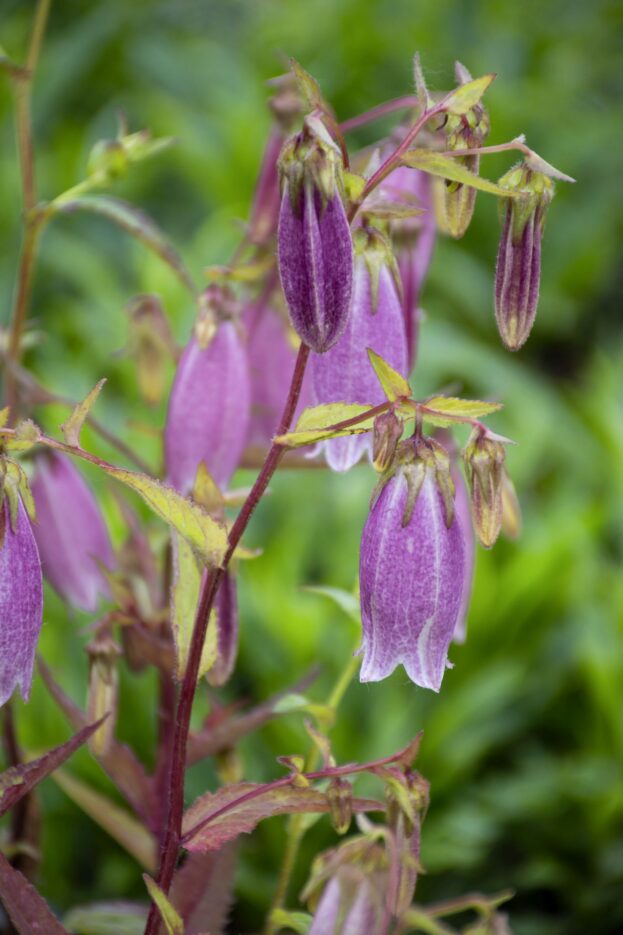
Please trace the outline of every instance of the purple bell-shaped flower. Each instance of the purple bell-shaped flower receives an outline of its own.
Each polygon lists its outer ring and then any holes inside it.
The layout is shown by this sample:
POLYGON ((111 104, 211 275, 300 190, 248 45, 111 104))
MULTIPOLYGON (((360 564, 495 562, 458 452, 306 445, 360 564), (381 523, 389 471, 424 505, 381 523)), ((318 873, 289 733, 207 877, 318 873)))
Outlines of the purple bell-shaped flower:
POLYGON ((43 597, 41 563, 29 519, 21 500, 17 496, 15 516, 11 517, 9 495, 5 496, 0 508, 0 705, 5 704, 17 686, 25 701, 29 698, 37 642, 42 622, 43 597))
MULTIPOLYGON (((368 347, 380 355, 396 370, 406 377, 407 371, 407 345, 398 282, 398 274, 388 243, 380 233, 372 228, 357 231, 354 285, 351 313, 345 332, 335 346, 325 354, 314 357, 311 364, 314 396, 317 403, 345 402, 375 405, 384 401, 385 396, 368 358, 368 347)), ((335 471, 346 471, 358 461, 366 450, 370 452, 371 438, 366 434, 330 439, 323 444, 329 466, 335 471)))
POLYGON ((31 486, 36 509, 37 520, 34 526, 34 533, 41 558, 44 575, 60 596, 72 606, 87 611, 95 611, 100 596, 108 596, 109 588, 100 566, 113 567, 113 550, 105 523, 97 502, 79 471, 67 456, 46 451, 37 457, 35 474, 31 486))
POLYGON ((192 490, 199 464, 203 461, 212 477, 221 488, 226 487, 240 460, 248 435, 250 403, 250 385, 246 352, 232 317, 232 296, 225 290, 215 286, 206 290, 203 297, 204 303, 195 327, 194 335, 186 346, 179 363, 171 392, 164 437, 166 466, 170 483, 185 495, 192 490))
POLYGON ((389 477, 381 480, 382 488, 372 508, 363 530, 360 560, 360 588, 363 631, 361 681, 376 681, 388 677, 399 664, 403 664, 410 678, 418 685, 438 691, 446 668, 448 650, 461 610, 464 583, 466 554, 463 529, 455 515, 448 455, 441 445, 429 439, 402 442, 389 477))
POLYGON ((302 341, 317 353, 324 353, 336 343, 346 328, 350 307, 353 271, 353 249, 349 223, 339 190, 340 158, 339 152, 320 121, 309 116, 302 131, 285 145, 280 161, 283 189, 278 232, 278 263, 282 286, 293 326, 302 341))

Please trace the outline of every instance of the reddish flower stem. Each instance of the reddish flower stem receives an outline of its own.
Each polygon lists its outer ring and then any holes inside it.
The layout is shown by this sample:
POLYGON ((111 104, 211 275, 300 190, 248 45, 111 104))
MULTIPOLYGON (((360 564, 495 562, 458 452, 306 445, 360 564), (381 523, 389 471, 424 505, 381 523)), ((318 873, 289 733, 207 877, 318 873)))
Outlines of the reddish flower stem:
POLYGON ((362 113, 346 120, 340 123, 340 128, 343 133, 350 132, 358 128, 381 118, 398 110, 407 109, 413 109, 419 107, 419 101, 416 95, 410 95, 401 97, 385 102, 362 113))
MULTIPOLYGON (((222 577, 258 503, 266 489, 286 449, 283 445, 273 443, 251 490, 230 531, 228 548, 220 568, 213 569, 204 575, 189 653, 189 657, 180 692, 175 721, 175 732, 172 745, 168 789, 169 796, 165 832, 161 850, 158 885, 166 894, 171 884, 179 853, 184 802, 184 780, 188 734, 202 651, 210 613, 222 577)), ((288 397, 277 432, 280 436, 288 431, 296 409, 309 355, 309 347, 300 345, 288 397)), ((159 912, 152 903, 145 930, 145 935, 156 935, 159 925, 159 912)))

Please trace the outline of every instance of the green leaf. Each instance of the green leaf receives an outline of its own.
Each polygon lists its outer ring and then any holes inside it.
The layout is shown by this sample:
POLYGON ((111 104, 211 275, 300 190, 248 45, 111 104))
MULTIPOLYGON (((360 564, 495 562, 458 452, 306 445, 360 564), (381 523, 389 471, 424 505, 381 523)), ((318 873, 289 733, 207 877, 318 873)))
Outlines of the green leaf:
POLYGON ((497 76, 493 73, 468 81, 461 85, 448 95, 443 102, 443 107, 446 112, 455 115, 464 115, 474 108, 473 107, 479 103, 483 95, 496 77, 497 76))
POLYGON ((402 156, 402 163, 410 167, 419 169, 435 176, 457 182, 485 192, 506 198, 516 197, 517 193, 512 192, 488 180, 475 175, 455 158, 427 150, 421 149, 415 149, 409 151, 402 156))
POLYGON ((413 63, 414 82, 419 103, 422 110, 430 110, 434 105, 427 88, 424 76, 419 53, 415 53, 413 63))
POLYGON ((170 243, 164 233, 149 216, 129 203, 107 195, 85 195, 76 198, 58 199, 49 206, 54 213, 73 213, 77 211, 87 211, 106 218, 127 232, 162 259, 170 268, 179 280, 194 296, 196 291, 192 276, 177 251, 170 243))
POLYGON ((19 935, 71 935, 54 915, 43 898, 29 881, 18 871, 12 867, 4 855, 0 851, 0 898, 5 909, 19 935))
POLYGON ((157 851, 157 842, 153 835, 135 818, 105 795, 95 790, 82 781, 62 770, 57 770, 52 777, 73 802, 78 806, 113 838, 148 871, 155 872, 157 851))
POLYGON ((339 588, 326 586, 307 586, 301 589, 308 593, 317 594, 326 597, 332 601, 354 621, 360 624, 360 606, 359 599, 352 593, 339 588))
POLYGON ((381 385, 389 401, 392 402, 400 397, 411 397, 411 389, 405 378, 391 367, 383 358, 370 348, 367 351, 369 360, 381 385))
POLYGON ((365 418, 365 414, 371 410, 371 405, 340 402, 327 404, 306 408, 301 415, 293 432, 274 438, 277 443, 293 448, 305 446, 324 439, 369 431, 373 425, 374 416, 365 418), (350 420, 355 420, 353 425, 341 429, 333 430, 333 426, 350 420))
POLYGON ((200 561, 210 566, 220 566, 226 552, 228 543, 227 531, 224 525, 213 518, 198 504, 182 496, 171 487, 166 486, 148 475, 119 468, 104 462, 97 461, 98 465, 108 474, 138 493, 148 506, 159 516, 176 530, 190 545, 200 561))
POLYGON ((106 382, 106 378, 103 378, 95 385, 82 402, 78 403, 68 418, 61 426, 66 443, 76 447, 80 447, 80 435, 83 424, 106 382))
POLYGON ((67 928, 75 935, 143 935, 147 916, 147 911, 144 904, 132 904, 126 901, 117 903, 112 901, 84 905, 75 907, 65 915, 63 921, 67 928))
POLYGON ((289 911, 282 909, 275 909, 271 912, 270 921, 276 931, 280 931, 288 929, 300 935, 305 935, 309 930, 312 920, 312 916, 306 913, 289 911))
MULTIPOLYGON (((184 847, 191 851, 217 850, 226 842, 243 833, 250 833, 261 820, 280 814, 309 813, 324 813, 330 810, 329 802, 325 793, 307 786, 287 785, 264 785, 245 782, 221 787, 217 792, 203 794, 186 812, 183 823, 184 847)), ((353 811, 377 810, 379 804, 373 800, 353 799, 353 811)))
POLYGON ((430 423, 440 427, 447 427, 462 421, 478 418, 489 415, 501 409, 503 404, 476 400, 467 400, 458 398, 438 396, 430 398, 423 403, 421 409, 423 418, 430 423))
POLYGON ((157 907, 164 923, 167 935, 184 935, 184 927, 183 920, 168 899, 166 895, 148 874, 143 874, 143 879, 150 896, 157 907))
MULTIPOLYGON (((201 574, 196 557, 189 543, 174 532, 172 541, 173 561, 173 584, 171 592, 171 621, 176 649, 177 669, 176 675, 179 680, 183 679, 187 665, 201 583, 201 574)), ((201 659, 199 674, 199 678, 211 668, 216 660, 218 651, 217 640, 218 636, 216 611, 212 610, 210 617, 201 659)))

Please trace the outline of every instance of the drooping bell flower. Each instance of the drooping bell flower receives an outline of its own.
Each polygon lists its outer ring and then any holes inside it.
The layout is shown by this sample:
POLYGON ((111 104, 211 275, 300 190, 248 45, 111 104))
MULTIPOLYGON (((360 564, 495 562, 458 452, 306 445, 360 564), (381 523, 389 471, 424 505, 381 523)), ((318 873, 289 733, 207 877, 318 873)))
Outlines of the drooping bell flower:
MULTIPOLYGON (((295 336, 287 324, 276 311, 263 302, 249 308, 244 317, 247 334, 247 350, 251 390, 251 409, 248 442, 252 445, 268 446, 274 436, 287 399, 296 358, 296 351, 287 331, 296 340, 295 336)), ((296 425, 297 416, 305 407, 311 405, 310 381, 306 372, 293 422, 296 425)))
POLYGON ((43 596, 41 565, 37 548, 28 516, 20 498, 16 494, 14 516, 11 511, 8 493, 0 506, 0 705, 5 704, 17 686, 24 700, 28 700, 31 684, 37 642, 42 622, 43 596))
POLYGON ((100 598, 108 596, 109 588, 100 566, 112 568, 114 561, 112 546, 101 511, 89 487, 69 457, 57 453, 45 452, 37 457, 35 474, 31 486, 36 508, 37 520, 34 526, 34 532, 41 558, 44 575, 61 597, 72 606, 87 611, 95 610, 100 598))
POLYGON ((399 446, 395 464, 387 477, 381 480, 382 489, 371 509, 362 534, 360 561, 360 588, 363 631, 362 651, 364 656, 360 675, 361 681, 378 681, 390 675, 399 664, 403 665, 412 681, 423 687, 439 690, 447 662, 448 649, 460 614, 465 570, 465 546, 462 528, 455 515, 449 457, 442 446, 430 439, 411 440, 399 446))
MULTIPOLYGON (((447 180, 436 180, 435 189, 435 205, 439 227, 446 233, 456 239, 462 238, 472 219, 476 198, 476 188, 447 180)), ((481 147, 488 135, 490 127, 488 113, 480 101, 464 115, 449 115, 444 128, 447 138, 448 149, 475 149, 481 147)), ((480 167, 480 155, 455 156, 456 161, 477 175, 480 167)), ((471 73, 459 62, 455 63, 455 73, 457 82, 462 85, 472 80, 471 73)))
POLYGON ((453 642, 460 644, 465 642, 467 630, 467 617, 472 593, 475 558, 475 539, 471 516, 469 495, 463 478, 459 470, 455 469, 452 473, 455 486, 455 515, 463 534, 463 538, 465 549, 465 557, 463 583, 460 608, 453 636, 453 642))
POLYGON ((519 195, 501 201, 502 231, 497 258, 495 278, 495 314, 499 332, 506 347, 510 350, 518 350, 527 340, 535 319, 539 295, 541 268, 541 243, 546 213, 554 193, 554 184, 550 178, 532 169, 524 163, 510 170, 498 183, 519 195))
POLYGON ((206 676, 209 683, 214 686, 222 686, 227 682, 234 669, 238 648, 238 614, 235 579, 227 570, 223 576, 217 592, 215 602, 217 633, 217 658, 213 666, 207 671, 206 676))
POLYGON ((165 453, 168 479, 183 495, 192 490, 199 464, 203 461, 219 487, 226 487, 240 460, 248 435, 250 403, 250 385, 246 352, 233 319, 235 308, 230 291, 218 286, 210 286, 202 296, 202 305, 193 334, 180 359, 171 392, 164 437, 165 453))
POLYGON ((346 328, 350 307, 353 271, 353 248, 349 224, 339 189, 341 162, 339 151, 321 122, 313 116, 306 119, 303 130, 285 145, 280 161, 283 188, 278 231, 278 263, 282 286, 293 326, 302 341, 317 353, 324 353, 338 341, 346 328))
MULTIPOLYGON (((406 337, 398 284, 398 274, 389 245, 381 233, 373 229, 362 229, 357 231, 355 238, 356 259, 351 313, 345 332, 335 346, 323 355, 314 357, 311 363, 313 391, 317 403, 345 402, 375 405, 384 401, 385 396, 368 358, 367 349, 372 349, 403 375, 407 376, 407 354, 406 337)), ((366 450, 370 452, 371 440, 369 434, 330 439, 323 443, 328 464, 335 471, 346 471, 358 461, 366 450)))
POLYGON ((420 300, 421 292, 432 257, 436 239, 437 226, 433 206, 431 177, 422 171, 400 166, 390 174, 382 187, 395 201, 409 203, 412 199, 423 213, 410 218, 403 218, 391 221, 392 240, 396 250, 402 288, 402 302, 409 355, 408 366, 411 371, 416 358, 420 317, 421 319, 420 300))

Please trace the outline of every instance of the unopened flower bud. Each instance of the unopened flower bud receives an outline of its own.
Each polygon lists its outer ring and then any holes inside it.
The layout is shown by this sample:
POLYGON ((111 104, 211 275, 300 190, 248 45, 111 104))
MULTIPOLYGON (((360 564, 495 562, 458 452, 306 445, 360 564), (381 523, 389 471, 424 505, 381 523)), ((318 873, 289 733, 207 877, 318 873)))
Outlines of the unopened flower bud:
POLYGON ((462 529, 453 513, 452 491, 448 456, 444 457, 430 439, 417 442, 409 439, 400 446, 392 475, 382 483, 382 488, 363 529, 360 559, 360 586, 363 632, 362 650, 364 658, 360 676, 362 681, 377 681, 390 675, 398 664, 403 664, 411 680, 421 686, 439 690, 447 662, 447 654, 460 611, 465 567, 465 546, 462 529))
POLYGON ((522 163, 508 172, 498 183, 519 195, 501 201, 502 231, 497 258, 495 278, 495 314, 499 332, 506 347, 510 350, 517 350, 525 343, 535 320, 539 296, 541 265, 541 243, 546 212, 554 193, 554 184, 550 178, 522 163))
POLYGON ((165 433, 165 457, 169 480, 183 495, 192 490, 199 464, 203 461, 211 475, 220 487, 226 486, 238 464, 247 439, 250 407, 250 384, 246 354, 232 317, 233 300, 229 291, 211 286, 204 294, 203 303, 194 332, 180 359, 170 396, 165 433))
POLYGON ((505 536, 512 540, 516 539, 521 535, 522 523, 522 519, 521 508, 514 484, 507 472, 503 469, 502 488, 502 530, 505 536))
POLYGON ((122 650, 106 631, 98 634, 86 647, 90 662, 89 683, 87 697, 87 713, 91 723, 107 715, 106 719, 90 738, 88 742, 90 748, 95 755, 105 754, 110 748, 114 735, 117 715, 118 699, 118 661, 122 650))
POLYGON ((107 529, 100 509, 89 487, 69 457, 60 454, 46 452, 37 457, 35 474, 31 486, 37 517, 34 532, 41 558, 44 575, 61 597, 74 607, 87 611, 94 611, 100 598, 109 596, 109 587, 100 565, 112 569, 114 562, 113 551, 107 529))
POLYGON ((284 146, 280 162, 283 187, 278 234, 278 261, 281 281, 293 326, 302 341, 317 353, 324 353, 337 342, 345 330, 349 316, 353 271, 353 250, 349 224, 339 190, 341 163, 339 151, 318 119, 308 117, 302 131, 284 146))
MULTIPOLYGON (((378 353, 396 370, 403 375, 407 375, 407 345, 398 282, 398 274, 389 244, 379 232, 373 229, 358 231, 355 240, 356 255, 353 296, 350 316, 345 332, 335 346, 325 354, 313 358, 311 365, 314 395, 317 403, 345 402, 375 405, 384 402, 385 396, 368 358, 368 347, 378 353)), ((335 471, 346 471, 356 463, 365 451, 371 452, 371 442, 369 434, 330 439, 323 443, 328 464, 335 471)))
POLYGON ((223 576, 216 595, 215 606, 217 618, 217 658, 212 667, 207 671, 206 676, 209 683, 214 686, 221 686, 225 684, 233 672, 238 648, 238 613, 235 581, 232 575, 226 571, 223 576))
POLYGON ((330 815, 333 826, 338 834, 345 834, 350 826, 352 815, 352 787, 351 783, 341 777, 337 777, 331 781, 327 790, 327 795, 330 807, 330 815))
POLYGON ((389 469, 393 461, 397 446, 403 431, 403 423, 392 410, 378 415, 374 421, 372 447, 372 462, 374 467, 378 472, 383 473, 389 469))
POLYGON ((164 391, 167 362, 175 357, 175 348, 166 314, 158 296, 148 294, 136 296, 126 309, 130 318, 129 337, 129 352, 136 366, 139 389, 143 398, 148 405, 155 405, 161 401, 164 391))
POLYGON ((473 522, 478 539, 485 548, 491 548, 497 539, 502 526, 502 501, 503 467, 505 456, 505 449, 503 443, 476 429, 470 438, 463 453, 470 490, 473 522))
POLYGON ((108 181, 116 180, 126 175, 129 165, 128 155, 121 140, 111 139, 104 139, 96 142, 90 152, 87 164, 87 172, 88 176, 101 175, 108 181))
POLYGON ((9 497, 6 493, 0 506, 0 706, 7 702, 18 685, 24 701, 29 697, 37 641, 42 623, 43 595, 41 566, 37 547, 25 508, 17 495, 15 511, 10 510, 9 497))
MULTIPOLYGON (((476 188, 452 181, 447 180, 438 182, 435 189, 437 218, 440 228, 455 239, 461 238, 466 231, 472 218, 476 199, 476 188)), ((490 127, 488 113, 480 101, 467 113, 459 115, 449 115, 444 128, 447 135, 447 149, 474 149, 482 146, 488 135, 490 127)), ((480 164, 480 155, 456 156, 456 162, 463 165, 473 174, 478 175, 480 164)), ((471 73, 458 61, 455 68, 456 78, 460 85, 472 80, 471 73)))

